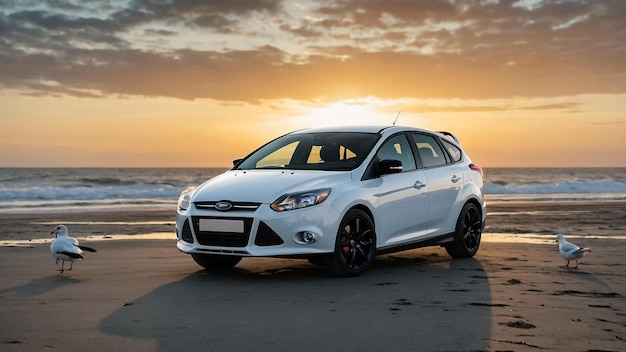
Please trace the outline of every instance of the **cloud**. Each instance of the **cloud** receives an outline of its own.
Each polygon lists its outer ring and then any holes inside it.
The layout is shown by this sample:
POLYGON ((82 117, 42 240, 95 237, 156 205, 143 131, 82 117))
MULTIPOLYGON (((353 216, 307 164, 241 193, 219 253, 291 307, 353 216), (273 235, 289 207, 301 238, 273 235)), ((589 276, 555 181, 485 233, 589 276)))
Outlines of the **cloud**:
POLYGON ((538 1, 530 3, 507 1, 447 1, 439 0, 411 1, 353 0, 302 3, 295 8, 292 1, 269 0, 211 1, 189 0, 116 2, 107 5, 94 2, 70 3, 52 0, 24 5, 8 1, 0 2, 0 86, 3 90, 33 95, 62 94, 80 96, 134 95, 252 102, 270 99, 311 99, 323 97, 348 98, 358 96, 480 99, 626 92, 626 72, 622 69, 626 49, 626 1, 538 1))
POLYGON ((504 111, 527 110, 539 111, 552 110, 558 110, 577 111, 582 108, 582 104, 578 102, 567 102, 547 104, 538 104, 530 102, 525 102, 523 99, 514 104, 496 101, 491 103, 483 101, 479 104, 472 104, 466 101, 458 105, 439 105, 434 103, 426 104, 415 103, 404 108, 405 112, 418 113, 456 112, 495 112, 504 111))

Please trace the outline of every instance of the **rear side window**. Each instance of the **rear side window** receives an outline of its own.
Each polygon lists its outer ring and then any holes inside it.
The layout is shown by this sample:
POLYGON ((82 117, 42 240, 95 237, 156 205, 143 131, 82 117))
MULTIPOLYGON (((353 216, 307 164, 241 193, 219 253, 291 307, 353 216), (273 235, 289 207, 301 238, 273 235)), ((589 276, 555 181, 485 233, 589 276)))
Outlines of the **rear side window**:
POLYGON ((449 154, 451 158, 453 163, 458 162, 462 160, 462 153, 460 149, 456 146, 449 142, 444 139, 443 138, 442 143, 442 144, 449 154))
POLYGON ((428 135, 417 133, 413 133, 413 139, 416 145, 418 152, 420 158, 423 166, 426 168, 444 165, 446 164, 446 158, 444 153, 440 146, 437 142, 434 137, 428 135))

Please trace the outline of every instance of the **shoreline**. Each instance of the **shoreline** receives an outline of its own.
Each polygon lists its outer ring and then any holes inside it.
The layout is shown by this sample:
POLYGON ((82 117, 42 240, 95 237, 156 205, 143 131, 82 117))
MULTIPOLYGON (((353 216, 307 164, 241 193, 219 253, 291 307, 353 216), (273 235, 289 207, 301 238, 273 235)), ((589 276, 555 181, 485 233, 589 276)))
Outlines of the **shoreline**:
MULTIPOLYGON (((488 212, 484 234, 521 234, 554 235, 561 233, 566 235, 590 237, 597 236, 618 237, 626 234, 626 201, 594 201, 556 202, 507 202, 487 203, 488 212)), ((66 224, 72 237, 136 235, 159 233, 175 233, 175 209, 170 210, 127 210, 105 211, 59 212, 11 214, 0 214, 0 241, 19 240, 34 240, 50 238, 50 233, 57 224, 66 224)))

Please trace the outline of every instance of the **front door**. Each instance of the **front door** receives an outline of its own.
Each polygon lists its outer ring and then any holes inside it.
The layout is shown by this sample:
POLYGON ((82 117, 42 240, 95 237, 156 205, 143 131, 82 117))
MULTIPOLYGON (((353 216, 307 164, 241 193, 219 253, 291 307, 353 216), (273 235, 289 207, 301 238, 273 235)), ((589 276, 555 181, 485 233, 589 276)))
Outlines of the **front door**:
POLYGON ((428 208, 428 192, 429 188, 426 176, 422 170, 417 170, 415 160, 410 143, 404 133, 392 137, 382 145, 377 154, 378 160, 401 160, 403 167, 403 172, 380 176, 377 196, 379 204, 379 220, 377 226, 377 231, 379 247, 386 247, 414 241, 421 236, 427 234, 429 213, 428 208))

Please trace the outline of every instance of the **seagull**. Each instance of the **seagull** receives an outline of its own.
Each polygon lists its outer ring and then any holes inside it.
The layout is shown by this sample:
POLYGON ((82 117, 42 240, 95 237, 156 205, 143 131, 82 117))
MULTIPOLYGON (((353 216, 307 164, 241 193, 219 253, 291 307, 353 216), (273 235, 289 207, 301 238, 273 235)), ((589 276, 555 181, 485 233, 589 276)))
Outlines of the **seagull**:
POLYGON ((63 225, 59 225, 50 233, 55 234, 55 238, 52 242, 50 246, 51 253, 56 259, 57 266, 56 270, 63 274, 64 270, 64 263, 69 260, 70 266, 68 270, 72 270, 73 262, 75 260, 79 260, 84 257, 80 254, 84 251, 97 252, 95 249, 88 247, 79 245, 77 239, 69 236, 67 227, 63 225), (62 264, 60 269, 57 267, 60 260, 62 264))
POLYGON ((576 266, 572 268, 577 270, 578 266, 578 259, 580 259, 588 252, 592 251, 588 248, 581 248, 569 242, 564 238, 563 234, 557 234, 557 241, 559 244, 559 249, 561 256, 567 260, 567 264, 561 268, 570 268, 569 264, 571 260, 576 260, 576 266))

